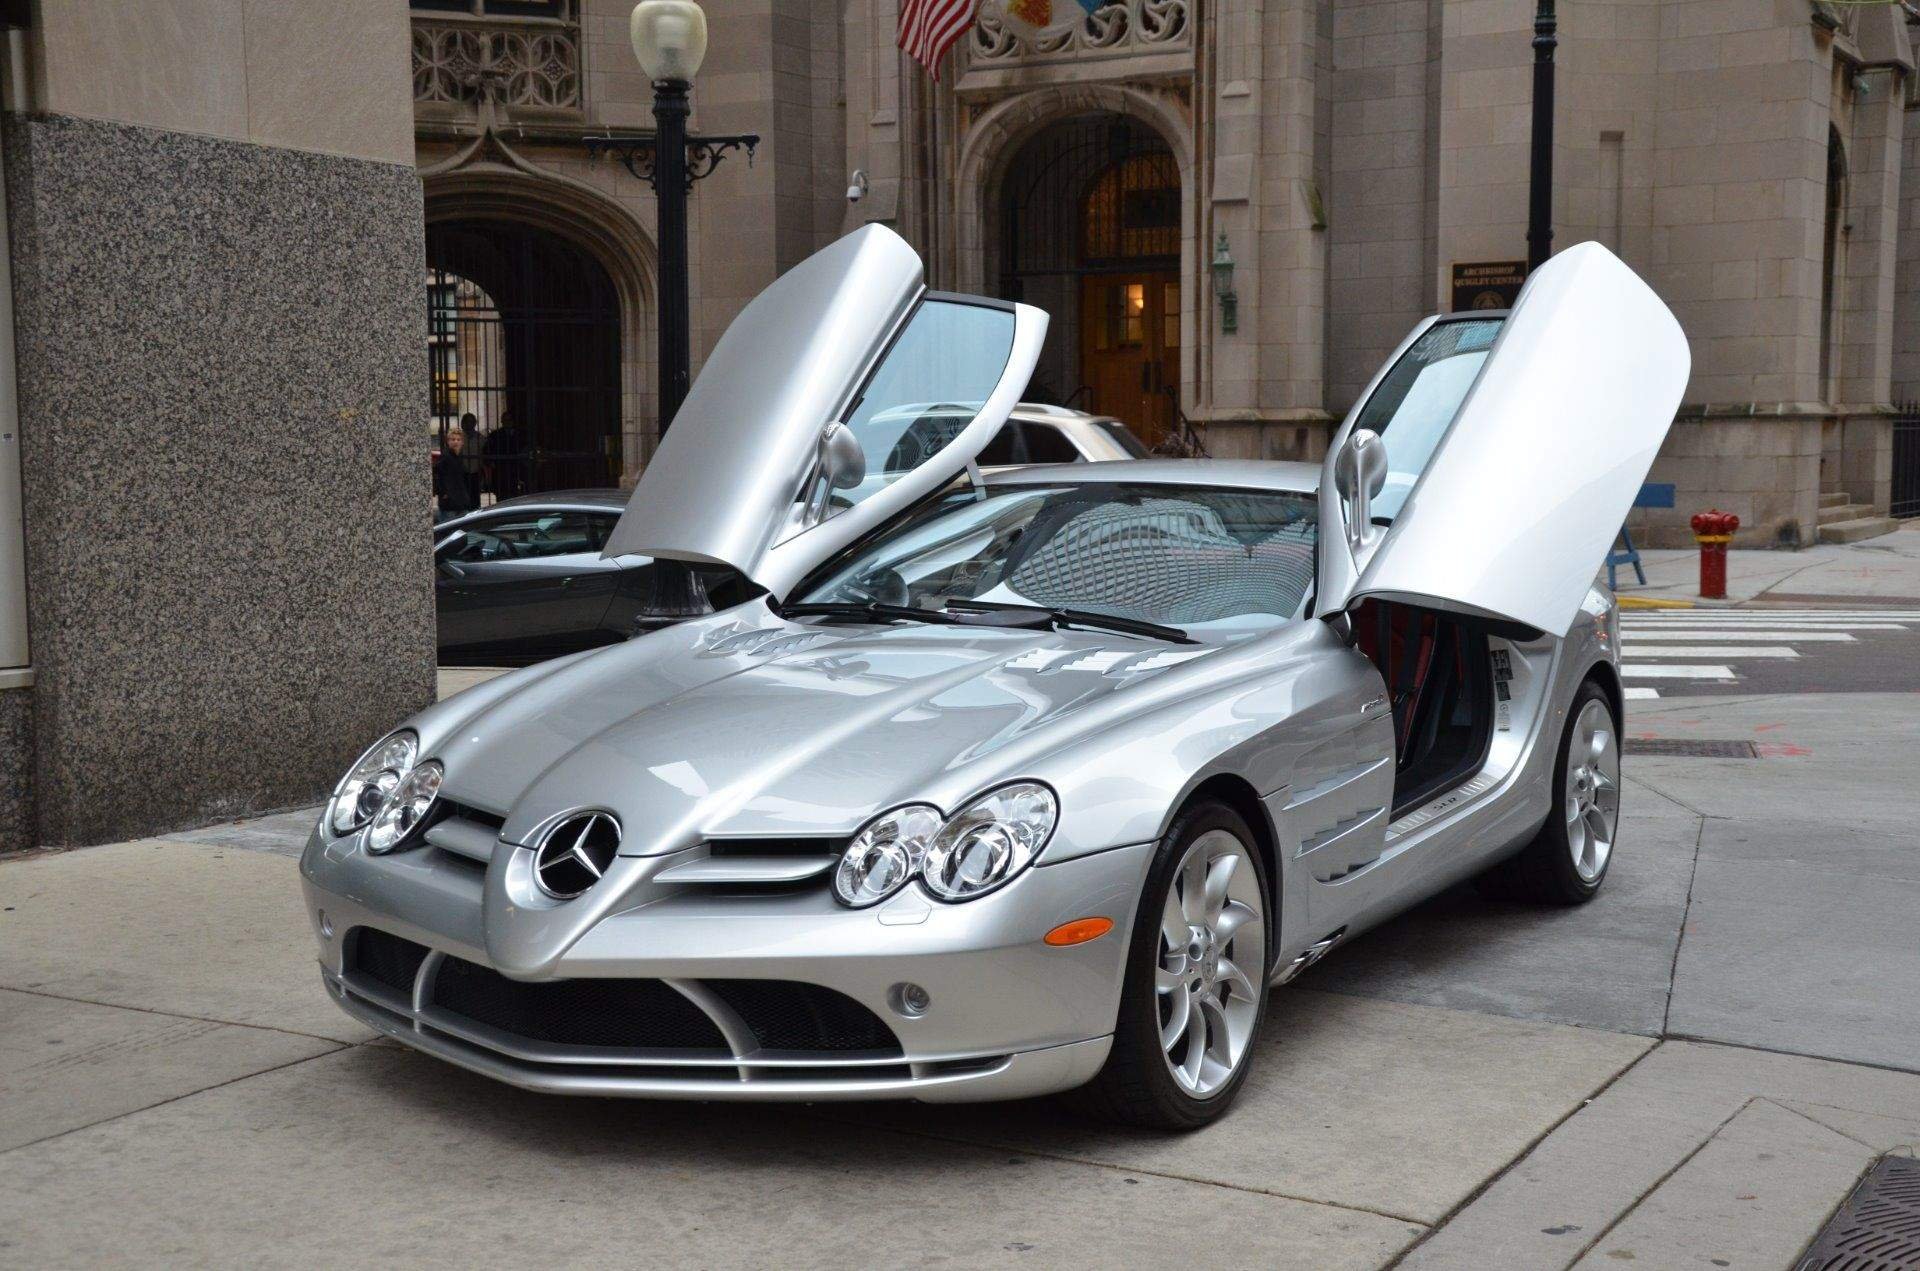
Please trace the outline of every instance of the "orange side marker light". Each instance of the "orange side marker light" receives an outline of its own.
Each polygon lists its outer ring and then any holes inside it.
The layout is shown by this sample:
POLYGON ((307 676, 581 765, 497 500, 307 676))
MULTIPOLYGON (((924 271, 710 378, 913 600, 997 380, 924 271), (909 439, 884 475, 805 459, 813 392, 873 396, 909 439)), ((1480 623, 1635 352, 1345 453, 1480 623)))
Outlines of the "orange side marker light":
POLYGON ((1056 927, 1045 935, 1044 941, 1048 946, 1063 947, 1081 944, 1097 939, 1113 929, 1115 923, 1108 917, 1088 917, 1067 922, 1056 927))

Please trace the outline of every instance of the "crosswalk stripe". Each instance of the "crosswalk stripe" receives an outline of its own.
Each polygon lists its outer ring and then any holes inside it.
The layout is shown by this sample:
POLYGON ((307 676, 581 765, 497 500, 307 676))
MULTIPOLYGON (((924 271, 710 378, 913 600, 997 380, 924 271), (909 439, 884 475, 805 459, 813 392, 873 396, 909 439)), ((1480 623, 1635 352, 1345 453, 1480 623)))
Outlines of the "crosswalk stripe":
POLYGON ((1624 677, 1631 678, 1712 679, 1736 679, 1730 667, 1722 665, 1675 665, 1622 663, 1621 672, 1624 677))
POLYGON ((1634 657, 1655 658, 1715 658, 1728 660, 1762 658, 1796 658, 1800 656, 1796 650, 1785 646, 1766 646, 1744 647, 1716 646, 1694 647, 1682 645, 1649 645, 1631 641, 1623 643, 1623 653, 1634 657))
POLYGON ((1753 641, 1854 642, 1856 637, 1846 632, 1830 631, 1774 630, 1760 631, 1694 628, 1625 628, 1622 638, 1643 638, 1679 642, 1712 641, 1728 641, 1732 642, 1753 641))
POLYGON ((1769 623, 1763 628, 1758 624, 1648 623, 1623 622, 1622 629, 1628 631, 1709 630, 1729 632, 1765 629, 1769 630, 1814 631, 1874 631, 1907 632, 1914 628, 1890 623, 1848 622, 1814 623, 1769 623))
POLYGON ((1818 620, 1871 620, 1908 623, 1920 621, 1920 613, 1871 610, 1693 610, 1627 611, 1622 614, 1624 620, 1635 621, 1675 620, 1728 622, 1818 620))
POLYGON ((1624 691, 1625 700, 1633 700, 1656 699, 1660 696, 1658 689, 1650 686, 1625 686, 1624 691))

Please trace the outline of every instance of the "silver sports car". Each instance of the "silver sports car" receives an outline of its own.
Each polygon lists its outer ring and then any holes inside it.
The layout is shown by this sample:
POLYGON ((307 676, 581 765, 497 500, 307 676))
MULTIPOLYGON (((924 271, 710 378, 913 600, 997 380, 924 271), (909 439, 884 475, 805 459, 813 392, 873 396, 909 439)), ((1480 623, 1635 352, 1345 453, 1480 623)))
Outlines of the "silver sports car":
POLYGON ((1326 464, 1171 460, 982 471, 973 459, 1019 401, 1047 323, 1032 307, 927 291, 916 253, 884 228, 866 227, 801 264, 749 305, 716 347, 605 549, 729 567, 754 583, 752 599, 630 642, 511 673, 424 711, 366 751, 338 785, 300 865, 327 991, 355 1018, 440 1058, 524 1087, 554 1092, 712 1099, 998 1099, 1069 1091, 1098 1114, 1160 1127, 1194 1126, 1222 1114, 1246 1078, 1268 991, 1405 907, 1473 874, 1545 903, 1580 903, 1603 885, 1619 830, 1620 698, 1615 603, 1594 576, 1665 434, 1689 373, 1685 338, 1654 292, 1600 245, 1573 246, 1534 274, 1512 311, 1430 318, 1396 351, 1336 433, 1326 464))

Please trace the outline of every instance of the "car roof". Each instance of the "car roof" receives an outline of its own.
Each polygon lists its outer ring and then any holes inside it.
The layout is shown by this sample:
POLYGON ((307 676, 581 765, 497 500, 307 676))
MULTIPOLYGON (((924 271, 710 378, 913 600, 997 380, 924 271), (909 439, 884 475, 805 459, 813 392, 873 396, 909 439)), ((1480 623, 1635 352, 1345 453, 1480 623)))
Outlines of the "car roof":
POLYGON ((482 511, 490 511, 543 505, 561 506, 625 507, 631 493, 617 488, 580 488, 517 496, 499 501, 482 511))
POLYGON ((983 475, 988 485, 1133 484, 1183 485, 1265 490, 1305 494, 1318 490, 1321 465, 1288 461, 1155 458, 1084 464, 1035 465, 999 470, 983 475))

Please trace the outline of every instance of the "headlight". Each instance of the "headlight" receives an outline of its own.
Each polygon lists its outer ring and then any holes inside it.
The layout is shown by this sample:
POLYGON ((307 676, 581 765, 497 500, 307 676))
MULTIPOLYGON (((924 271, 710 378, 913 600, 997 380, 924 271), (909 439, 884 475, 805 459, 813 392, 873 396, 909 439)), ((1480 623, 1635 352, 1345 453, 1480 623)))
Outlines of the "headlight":
POLYGON ((836 871, 833 884, 837 897, 851 907, 867 907, 889 897, 917 876, 931 841, 943 826, 939 810, 925 805, 912 805, 889 811, 867 825, 847 848, 836 871))
POLYGON ((335 837, 346 837, 358 832, 374 820, 389 797, 413 768, 418 750, 418 738, 412 731, 402 730, 380 741, 362 755, 336 789, 325 816, 328 828, 335 837))
POLYGON ((921 872, 926 885, 938 898, 951 901, 968 900, 997 889, 1030 865, 1046 842, 1057 822, 1058 804, 1051 790, 1037 783, 1027 782, 1000 787, 974 800, 946 822, 927 851, 921 872))
POLYGON ((437 796, 443 777, 443 767, 438 761, 429 760, 412 769, 388 798, 367 831, 366 850, 375 854, 390 851, 402 844, 429 813, 437 796))

